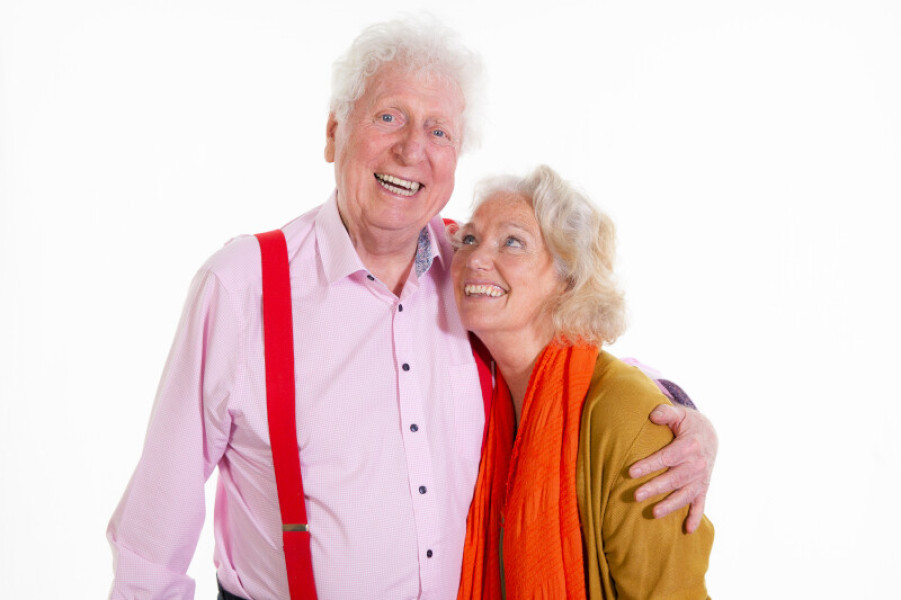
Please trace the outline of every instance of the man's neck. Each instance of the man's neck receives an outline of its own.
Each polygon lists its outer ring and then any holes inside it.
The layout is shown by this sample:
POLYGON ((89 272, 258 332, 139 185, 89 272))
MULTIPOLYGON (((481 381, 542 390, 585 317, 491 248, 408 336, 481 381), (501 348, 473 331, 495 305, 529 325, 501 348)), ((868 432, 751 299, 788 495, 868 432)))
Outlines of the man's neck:
POLYGON ((372 274, 392 291, 396 296, 400 296, 410 272, 415 259, 416 248, 414 244, 413 250, 397 254, 370 253, 360 246, 355 247, 362 262, 372 274))
POLYGON ((380 232, 376 235, 367 234, 355 236, 351 233, 351 241, 360 259, 370 272, 389 288, 395 295, 399 297, 413 266, 418 249, 419 229, 412 235, 399 235, 395 232, 380 232))
POLYGON ((349 227, 339 207, 339 215, 358 256, 367 269, 396 295, 400 296, 416 258, 421 227, 404 231, 388 230, 375 230, 371 228, 349 227))

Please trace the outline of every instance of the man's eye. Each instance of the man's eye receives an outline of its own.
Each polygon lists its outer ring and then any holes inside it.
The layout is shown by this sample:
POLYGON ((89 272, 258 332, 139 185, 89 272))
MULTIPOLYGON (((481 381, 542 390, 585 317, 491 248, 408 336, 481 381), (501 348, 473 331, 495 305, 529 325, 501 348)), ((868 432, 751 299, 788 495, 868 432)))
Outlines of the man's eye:
POLYGON ((442 138, 446 138, 447 136, 446 132, 440 129, 436 129, 432 132, 434 136, 442 138))
POLYGON ((473 245, 475 242, 475 238, 472 234, 468 234, 463 236, 461 242, 465 245, 473 245))
POLYGON ((383 122, 390 123, 394 121, 394 116, 390 114, 384 114, 380 117, 383 122))

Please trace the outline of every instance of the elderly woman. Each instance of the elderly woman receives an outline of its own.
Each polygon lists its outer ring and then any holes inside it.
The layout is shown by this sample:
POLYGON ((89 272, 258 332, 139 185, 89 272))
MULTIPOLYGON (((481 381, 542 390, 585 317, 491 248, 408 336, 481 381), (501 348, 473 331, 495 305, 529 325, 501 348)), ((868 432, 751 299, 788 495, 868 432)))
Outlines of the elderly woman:
POLYGON ((498 393, 492 406, 473 502, 469 513, 459 598, 707 598, 704 576, 713 539, 713 527, 705 517, 695 534, 684 533, 681 526, 686 510, 662 519, 653 519, 650 505, 634 501, 634 491, 643 481, 628 478, 628 465, 671 442, 671 430, 648 422, 647 414, 666 399, 643 373, 599 349, 604 342, 612 342, 624 329, 623 298, 613 281, 614 230, 611 221, 549 167, 541 166, 524 179, 507 177, 490 180, 478 191, 472 220, 457 232, 459 247, 453 260, 455 295, 464 325, 486 344, 498 366, 498 393))

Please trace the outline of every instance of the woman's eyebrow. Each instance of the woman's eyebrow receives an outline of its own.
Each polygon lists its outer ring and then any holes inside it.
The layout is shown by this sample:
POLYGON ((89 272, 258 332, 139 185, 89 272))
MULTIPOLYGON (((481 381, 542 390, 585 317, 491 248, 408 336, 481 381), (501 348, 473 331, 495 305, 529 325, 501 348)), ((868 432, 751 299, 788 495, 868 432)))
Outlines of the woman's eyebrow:
POLYGON ((532 233, 530 229, 524 224, 516 221, 505 221, 501 223, 502 228, 503 227, 516 229, 527 233, 532 233))
MULTIPOLYGON (((503 221, 498 224, 498 229, 514 229, 529 234, 533 234, 533 231, 528 228, 528 226, 517 221, 503 221)), ((475 227, 474 223, 470 221, 464 224, 460 227, 459 231, 470 230, 474 229, 475 227)))

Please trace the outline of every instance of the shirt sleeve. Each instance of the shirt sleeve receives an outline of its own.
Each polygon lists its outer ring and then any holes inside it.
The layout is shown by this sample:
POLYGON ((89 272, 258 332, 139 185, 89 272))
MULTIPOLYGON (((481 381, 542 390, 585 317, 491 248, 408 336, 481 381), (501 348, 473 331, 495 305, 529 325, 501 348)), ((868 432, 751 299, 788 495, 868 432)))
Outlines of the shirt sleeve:
POLYGON ((140 460, 108 526, 107 535, 113 554, 114 578, 110 598, 116 600, 143 598, 189 599, 194 597, 194 582, 186 573, 194 552, 205 515, 204 484, 224 453, 230 428, 230 417, 226 405, 241 345, 237 341, 239 327, 228 295, 214 274, 204 269, 194 278, 158 389, 140 460))
POLYGON ((659 371, 652 367, 642 363, 636 358, 629 357, 621 359, 624 363, 638 368, 657 385, 658 389, 674 403, 696 410, 696 406, 688 394, 677 384, 667 379, 664 379, 659 371))

